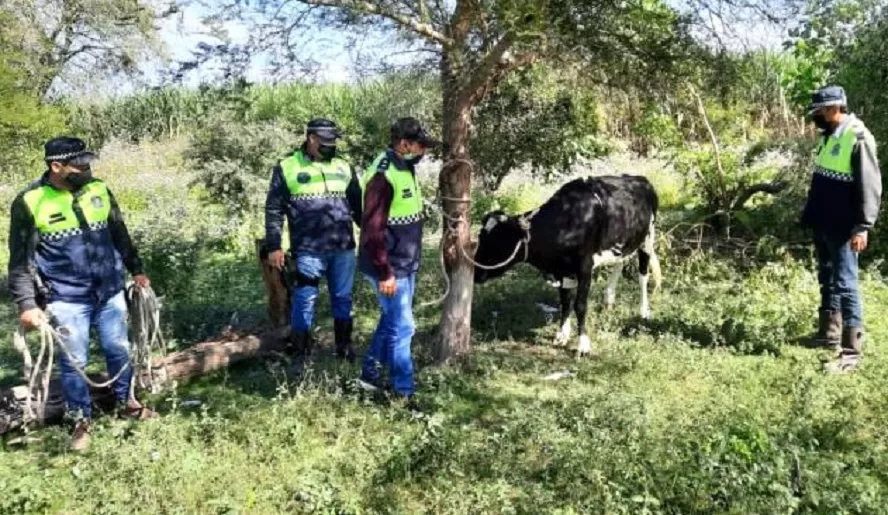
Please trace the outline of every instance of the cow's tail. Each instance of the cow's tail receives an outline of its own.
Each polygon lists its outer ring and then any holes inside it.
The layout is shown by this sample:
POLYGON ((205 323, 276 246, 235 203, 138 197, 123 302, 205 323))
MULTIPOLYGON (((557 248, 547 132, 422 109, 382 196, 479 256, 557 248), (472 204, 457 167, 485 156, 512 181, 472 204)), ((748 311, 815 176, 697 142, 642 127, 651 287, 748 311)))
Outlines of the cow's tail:
POLYGON ((662 273, 659 261, 655 249, 656 238, 655 221, 655 217, 652 217, 649 225, 649 229, 643 244, 644 251, 649 257, 650 271, 654 285, 654 291, 659 290, 662 284, 662 273))

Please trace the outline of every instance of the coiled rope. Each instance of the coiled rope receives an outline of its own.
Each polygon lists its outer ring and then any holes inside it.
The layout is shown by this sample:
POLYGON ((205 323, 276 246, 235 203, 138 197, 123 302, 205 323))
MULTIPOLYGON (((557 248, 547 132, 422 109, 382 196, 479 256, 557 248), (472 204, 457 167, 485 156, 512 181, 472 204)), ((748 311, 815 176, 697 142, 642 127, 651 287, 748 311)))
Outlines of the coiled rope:
MULTIPOLYGON (((160 319, 161 302, 151 287, 139 287, 133 284, 128 288, 127 295, 131 324, 133 350, 131 360, 135 365, 136 374, 130 386, 130 397, 134 399, 134 390, 137 382, 141 388, 156 394, 160 385, 155 379, 155 368, 152 363, 152 356, 156 351, 162 357, 166 357, 166 343, 161 330, 160 319), (138 373, 144 370, 144 374, 138 373)), ((164 364, 161 368, 166 371, 164 364)))
POLYGON ((23 356, 23 374, 28 383, 28 394, 25 399, 24 416, 25 423, 36 422, 41 425, 45 419, 46 404, 49 397, 49 385, 53 368, 56 345, 64 352, 71 366, 90 387, 97 389, 107 388, 119 380, 128 369, 134 368, 134 376, 130 386, 130 397, 134 399, 134 390, 137 380, 141 388, 150 388, 153 394, 156 390, 151 359, 152 351, 158 350, 165 355, 165 344, 160 327, 160 304, 152 289, 132 286, 127 291, 133 337, 131 359, 112 378, 104 382, 93 381, 79 364, 64 341, 71 331, 63 326, 56 328, 51 323, 52 316, 50 309, 46 311, 37 325, 40 346, 36 362, 33 361, 26 338, 27 329, 21 324, 13 336, 13 347, 23 356), (142 383, 141 370, 146 370, 147 381, 142 383))

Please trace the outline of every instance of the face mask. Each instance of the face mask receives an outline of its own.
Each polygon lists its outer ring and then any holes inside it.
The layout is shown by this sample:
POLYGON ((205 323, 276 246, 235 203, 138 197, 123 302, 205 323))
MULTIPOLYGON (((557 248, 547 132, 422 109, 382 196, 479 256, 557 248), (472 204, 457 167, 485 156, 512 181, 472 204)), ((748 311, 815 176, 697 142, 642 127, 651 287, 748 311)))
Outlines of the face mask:
POLYGON ((330 160, 335 157, 336 153, 336 147, 334 146, 320 145, 318 148, 318 154, 325 160, 330 160))
POLYGON ((812 120, 816 127, 822 131, 827 131, 831 129, 831 125, 822 114, 818 113, 812 116, 812 120))
POLYGON ((70 185, 75 188, 79 188, 83 186, 92 180, 92 173, 91 169, 85 169, 78 173, 74 172, 70 173, 65 177, 65 181, 70 185))

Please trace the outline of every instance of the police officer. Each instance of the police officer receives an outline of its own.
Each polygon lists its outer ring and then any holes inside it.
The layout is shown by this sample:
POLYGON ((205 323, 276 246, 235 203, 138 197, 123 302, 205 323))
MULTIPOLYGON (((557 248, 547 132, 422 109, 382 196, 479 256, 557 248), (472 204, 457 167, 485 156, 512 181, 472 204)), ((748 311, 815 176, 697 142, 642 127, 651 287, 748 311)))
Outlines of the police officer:
POLYGON ((127 328, 127 308, 124 292, 124 266, 131 273, 136 286, 148 287, 150 282, 143 272, 141 260, 131 240, 116 200, 104 182, 92 176, 91 164, 96 158, 81 139, 61 136, 45 143, 46 172, 16 197, 12 205, 9 245, 10 259, 8 272, 9 288, 19 308, 21 323, 27 328, 34 328, 47 321, 42 307, 47 307, 55 325, 66 329, 61 332, 64 344, 75 360, 73 364, 65 351, 60 353, 61 381, 68 417, 74 421, 72 448, 78 451, 86 449, 90 441, 92 409, 89 388, 77 369, 83 370, 88 363, 89 333, 92 327, 97 331, 110 376, 118 378, 112 387, 118 402, 118 415, 124 418, 152 418, 157 415, 129 395, 132 374, 127 328), (40 291, 35 287, 37 281, 46 287, 40 291))
POLYGON ((412 307, 416 284, 416 277, 420 266, 423 228, 423 204, 421 191, 417 183, 415 167, 427 150, 438 145, 415 118, 401 118, 391 126, 391 145, 386 151, 379 154, 362 179, 364 198, 359 255, 359 267, 376 290, 381 310, 381 317, 363 364, 359 384, 367 390, 376 390, 382 386, 380 369, 387 366, 393 390, 400 397, 410 400, 415 392, 411 351, 411 342, 415 329, 412 307))
POLYGON ((879 214, 882 186, 874 139, 861 120, 848 112, 845 92, 841 87, 829 86, 814 92, 807 113, 821 133, 809 193, 802 219, 802 224, 813 229, 819 281, 821 286, 821 298, 818 335, 814 338, 817 344, 834 348, 838 356, 825 367, 828 372, 839 373, 856 369, 862 358, 864 335, 861 298, 858 283, 858 254, 867 248, 868 232, 874 225, 879 214))
POLYGON ((281 244, 284 214, 289 222, 290 250, 294 269, 292 275, 295 280, 292 298, 291 330, 296 353, 299 357, 309 354, 312 346, 311 331, 320 280, 325 277, 329 289, 334 320, 334 337, 337 356, 352 361, 356 358, 351 342, 352 324, 352 290, 356 260, 353 230, 353 216, 346 192, 352 177, 351 166, 336 155, 336 145, 341 133, 333 121, 319 118, 310 121, 306 128, 306 137, 301 147, 274 167, 265 207, 266 219, 266 232, 265 243, 270 265, 278 269, 284 269, 285 257, 281 244))

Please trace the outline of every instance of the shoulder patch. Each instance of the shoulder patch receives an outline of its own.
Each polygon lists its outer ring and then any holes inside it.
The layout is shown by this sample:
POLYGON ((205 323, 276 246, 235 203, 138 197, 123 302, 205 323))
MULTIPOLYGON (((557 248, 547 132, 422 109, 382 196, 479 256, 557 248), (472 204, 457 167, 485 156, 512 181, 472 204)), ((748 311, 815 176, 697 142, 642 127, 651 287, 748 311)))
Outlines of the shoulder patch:
POLYGON ((388 170, 390 165, 390 161, 387 157, 382 159, 381 159, 376 168, 376 172, 379 173, 386 173, 388 170))

